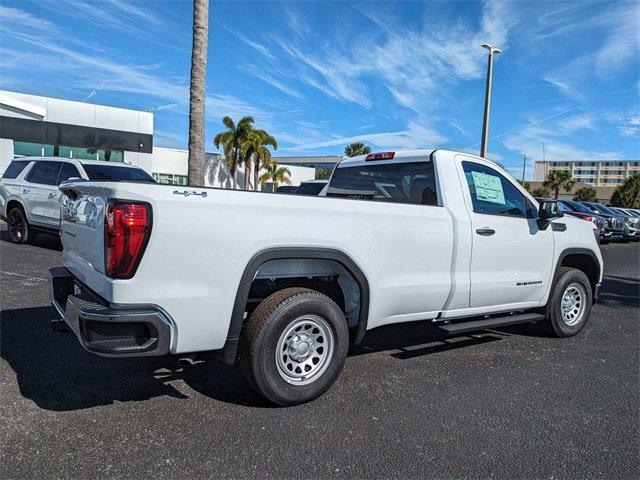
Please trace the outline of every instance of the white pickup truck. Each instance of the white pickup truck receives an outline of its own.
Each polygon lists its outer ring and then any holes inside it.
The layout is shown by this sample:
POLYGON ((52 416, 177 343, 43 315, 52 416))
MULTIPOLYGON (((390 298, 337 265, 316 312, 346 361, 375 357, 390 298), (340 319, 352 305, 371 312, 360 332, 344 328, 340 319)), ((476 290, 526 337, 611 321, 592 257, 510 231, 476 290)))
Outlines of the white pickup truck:
POLYGON ((590 222, 562 215, 554 201, 540 205, 507 173, 489 161, 468 154, 442 150, 374 153, 341 161, 320 197, 311 197, 229 190, 118 182, 69 181, 62 184, 61 230, 64 266, 51 270, 51 300, 64 320, 53 321, 74 331, 85 350, 106 356, 141 356, 216 351, 219 359, 230 364, 239 359, 252 385, 264 396, 280 406, 301 403, 323 394, 343 370, 350 342, 360 343, 366 331, 384 325, 422 320, 434 323, 442 333, 451 335, 533 321, 544 321, 552 334, 565 337, 577 334, 587 321, 602 278, 603 262, 590 222))

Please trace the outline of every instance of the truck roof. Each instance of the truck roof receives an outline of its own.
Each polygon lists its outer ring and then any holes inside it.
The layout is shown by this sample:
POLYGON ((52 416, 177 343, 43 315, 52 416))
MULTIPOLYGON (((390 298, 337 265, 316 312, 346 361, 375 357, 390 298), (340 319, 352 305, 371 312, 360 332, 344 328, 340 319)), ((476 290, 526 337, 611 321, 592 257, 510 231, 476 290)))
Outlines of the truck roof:
MULTIPOLYGON (((447 149, 433 148, 425 148, 427 149, 375 151, 368 154, 351 157, 346 157, 338 164, 336 168, 342 168, 350 166, 356 166, 374 163, 396 163, 429 161, 431 154, 436 151, 454 154, 460 153, 466 156, 478 158, 482 160, 486 160, 470 152, 456 151, 447 149), (385 154, 392 154, 392 158, 387 159, 385 158, 366 160, 372 155, 383 155, 385 154)), ((503 170, 499 165, 496 166, 503 170)))
POLYGON ((414 150, 384 151, 350 157, 345 157, 336 167, 341 168, 349 166, 353 166, 362 165, 368 162, 366 159, 371 155, 380 154, 392 153, 393 157, 390 159, 385 159, 375 160, 376 162, 382 162, 397 163, 411 161, 427 161, 430 155, 435 149, 418 149, 414 150))

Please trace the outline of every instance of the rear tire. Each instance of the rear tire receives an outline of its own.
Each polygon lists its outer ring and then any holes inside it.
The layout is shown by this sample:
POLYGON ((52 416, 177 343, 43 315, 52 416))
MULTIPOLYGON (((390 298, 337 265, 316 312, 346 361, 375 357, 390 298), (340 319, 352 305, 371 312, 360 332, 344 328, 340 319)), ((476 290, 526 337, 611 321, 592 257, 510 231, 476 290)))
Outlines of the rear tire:
POLYGON ((346 359, 349 345, 349 334, 344 314, 335 302, 325 295, 313 290, 302 288, 287 288, 273 294, 260 303, 243 329, 240 346, 241 360, 244 372, 249 382, 258 393, 277 405, 288 406, 307 402, 321 395, 328 390, 341 373, 346 359))
POLYGON ((7 215, 7 222, 9 238, 12 243, 20 244, 31 243, 35 237, 36 233, 29 224, 23 209, 17 206, 10 209, 7 215))
POLYGON ((560 267, 556 275, 550 299, 550 312, 547 323, 549 333, 558 337, 569 337, 578 334, 588 321, 592 304, 592 288, 588 278, 581 270, 567 267, 560 267))

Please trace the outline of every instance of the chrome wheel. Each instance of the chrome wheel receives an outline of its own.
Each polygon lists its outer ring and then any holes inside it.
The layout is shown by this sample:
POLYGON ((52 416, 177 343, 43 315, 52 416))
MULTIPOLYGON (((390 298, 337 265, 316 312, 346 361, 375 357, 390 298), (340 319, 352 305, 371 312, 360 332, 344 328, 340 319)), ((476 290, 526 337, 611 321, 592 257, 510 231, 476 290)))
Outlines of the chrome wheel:
POLYGON ((9 212, 8 219, 8 226, 9 234, 14 242, 21 242, 25 237, 27 233, 27 229, 26 222, 21 213, 16 207, 9 212))
POLYGON ((306 385, 318 379, 328 367, 332 359, 334 347, 334 336, 331 328, 327 321, 317 315, 306 315, 295 320, 280 335, 276 348, 276 362, 279 374, 287 382, 296 385, 306 385))
POLYGON ((579 283, 571 283, 566 289, 562 297, 561 304, 561 316, 564 323, 568 326, 576 326, 582 319, 586 310, 587 294, 584 286, 579 283))

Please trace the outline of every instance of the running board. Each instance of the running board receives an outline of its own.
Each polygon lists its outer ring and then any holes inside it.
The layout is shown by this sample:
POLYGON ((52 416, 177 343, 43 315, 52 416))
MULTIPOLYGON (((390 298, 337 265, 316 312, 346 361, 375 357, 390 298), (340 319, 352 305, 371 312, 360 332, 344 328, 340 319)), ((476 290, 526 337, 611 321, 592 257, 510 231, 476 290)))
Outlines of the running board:
POLYGON ((497 328, 517 324, 540 321, 545 319, 545 314, 527 313, 525 314, 511 315, 500 317, 495 317, 478 320, 440 325, 437 328, 443 333, 450 335, 460 334, 492 328, 497 328))

